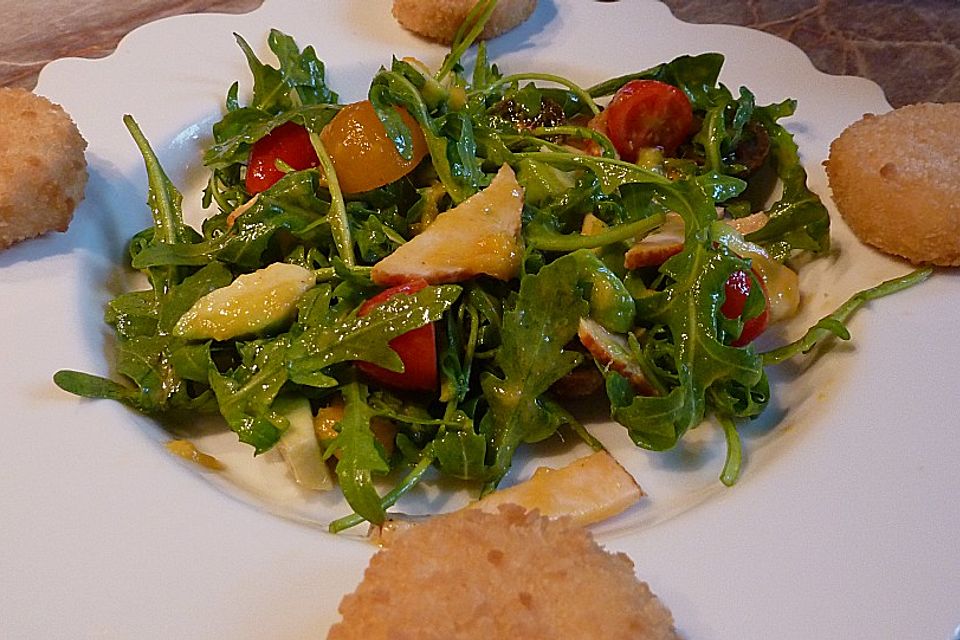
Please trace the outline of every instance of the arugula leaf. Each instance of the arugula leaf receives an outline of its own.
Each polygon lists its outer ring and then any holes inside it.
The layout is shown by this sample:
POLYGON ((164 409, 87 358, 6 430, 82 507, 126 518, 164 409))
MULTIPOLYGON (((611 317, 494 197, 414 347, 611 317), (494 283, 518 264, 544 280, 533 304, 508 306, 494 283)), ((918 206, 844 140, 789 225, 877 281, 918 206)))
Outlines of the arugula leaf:
POLYGON ((818 195, 807 187, 807 175, 800 160, 798 148, 792 136, 777 120, 794 112, 796 104, 792 99, 781 103, 757 108, 755 113, 769 135, 777 173, 783 184, 782 197, 767 211, 770 219, 764 227, 746 236, 747 240, 764 245, 776 259, 785 259, 792 250, 807 250, 817 253, 822 253, 829 249, 829 214, 818 195))
POLYGON ((407 139, 409 133, 399 115, 390 107, 401 106, 418 122, 424 135, 433 166, 440 180, 455 203, 461 202, 474 193, 487 181, 480 169, 476 155, 471 123, 465 115, 452 113, 438 120, 433 118, 423 98, 412 83, 401 72, 384 69, 378 72, 370 85, 369 98, 382 122, 401 153, 411 143, 407 139))
POLYGON ((145 411, 153 413, 167 409, 175 395, 182 392, 182 381, 171 366, 169 359, 170 349, 181 341, 170 336, 157 335, 137 337, 119 342, 117 346, 117 372, 132 381, 139 389, 139 397, 134 405, 145 411))
POLYGON ((104 318, 107 323, 114 326, 118 338, 122 340, 140 336, 156 335, 159 319, 159 313, 157 296, 153 290, 129 292, 122 294, 110 301, 107 305, 104 318))
MULTIPOLYGON (((152 211, 154 225, 153 244, 175 245, 191 240, 193 233, 184 224, 182 216, 182 196, 165 173, 157 157, 136 121, 129 115, 125 115, 123 121, 143 156, 148 178, 148 205, 152 211)), ((182 274, 175 266, 159 270, 150 270, 149 274, 155 289, 161 293, 178 282, 182 274)))
POLYGON ((544 430, 558 427, 554 417, 538 399, 552 384, 572 370, 581 360, 581 355, 565 349, 566 343, 576 335, 580 318, 589 315, 589 306, 579 285, 583 274, 578 254, 568 254, 543 267, 538 274, 523 276, 515 307, 504 314, 501 345, 495 360, 502 373, 500 377, 489 371, 481 376, 481 385, 494 420, 493 443, 494 456, 486 490, 492 490, 507 472, 517 447, 530 438, 542 439, 544 430))
POLYGON ((653 79, 676 86, 685 92, 695 110, 705 109, 711 104, 724 58, 720 53, 705 53, 698 55, 686 55, 680 56, 669 62, 663 63, 642 71, 615 77, 587 89, 588 94, 595 98, 614 94, 622 86, 635 79, 653 79))
POLYGON ((334 451, 339 451, 336 472, 344 497, 357 514, 371 523, 380 524, 385 520, 384 507, 373 483, 373 474, 385 474, 391 469, 383 451, 370 428, 370 420, 376 415, 366 402, 367 388, 356 382, 348 382, 342 389, 345 405, 343 418, 339 423, 339 433, 327 448, 328 456, 334 451))
POLYGON ((736 348, 723 345, 718 327, 718 318, 725 282, 734 271, 749 269, 749 264, 719 246, 709 232, 714 216, 712 204, 692 183, 680 183, 668 195, 676 210, 684 217, 687 236, 684 250, 666 262, 660 269, 669 282, 661 291, 637 299, 637 314, 644 322, 667 327, 674 343, 673 368, 676 372, 675 386, 664 396, 636 396, 615 371, 606 373, 612 417, 626 426, 631 437, 639 446, 658 450, 672 447, 687 430, 698 425, 703 420, 707 407, 707 394, 713 385, 735 382, 748 388, 758 385, 763 378, 762 361, 752 347, 736 348))
POLYGON ((275 29, 271 29, 268 39, 268 44, 279 60, 281 76, 284 82, 298 97, 300 105, 309 105, 328 103, 336 103, 339 96, 327 86, 325 80, 325 66, 317 57, 313 46, 308 46, 301 52, 293 38, 275 29))
POLYGON ((374 363, 391 371, 402 371, 402 360, 389 346, 389 342, 395 337, 433 321, 439 320, 460 295, 461 288, 453 284, 427 288, 410 295, 394 296, 362 317, 351 315, 341 318, 328 318, 327 322, 309 327, 292 344, 289 353, 289 368, 291 379, 300 384, 322 387, 335 386, 336 381, 323 372, 327 367, 340 362, 361 360, 374 363))
POLYGON ((238 434, 240 441, 253 446, 257 454, 267 451, 278 441, 283 431, 288 425, 287 419, 280 413, 272 410, 271 405, 288 379, 285 358, 289 340, 282 336, 269 341, 259 341, 251 345, 254 356, 249 364, 241 366, 226 374, 221 374, 212 365, 209 370, 209 382, 219 404, 220 412, 232 430, 238 434))
POLYGON ((109 399, 119 401, 140 408, 140 396, 136 391, 107 378, 73 370, 61 370, 54 374, 54 383, 63 390, 81 397, 93 399, 109 399))
MULTIPOLYGON (((205 230, 205 238, 189 244, 165 245, 151 244, 139 251, 133 260, 133 267, 142 269, 166 265, 186 265, 197 266, 219 261, 247 270, 259 268, 269 261, 265 257, 279 233, 288 232, 306 244, 329 248, 334 243, 325 217, 330 205, 316 195, 317 174, 314 170, 288 173, 269 189, 259 195, 256 201, 228 228, 211 227, 205 230)), ((274 255, 274 260, 283 257, 274 255)))
POLYGON ((717 176, 730 172, 724 158, 736 148, 745 126, 752 118, 755 106, 754 95, 748 90, 741 87, 739 99, 735 100, 725 88, 714 93, 713 103, 707 108, 703 117, 703 125, 694 137, 694 142, 703 148, 705 173, 717 176))
POLYGON ((432 442, 432 450, 436 457, 436 464, 444 474, 465 480, 483 480, 489 476, 489 470, 486 463, 487 447, 487 441, 484 435, 476 432, 471 424, 466 424, 461 428, 457 429, 442 427, 432 442))
POLYGON ((240 35, 235 34, 238 43, 246 58, 254 81, 252 107, 271 114, 279 113, 304 104, 332 103, 337 101, 337 95, 326 87, 324 75, 324 65, 318 60, 312 47, 308 47, 301 54, 293 39, 273 28, 268 38, 269 47, 276 55, 280 64, 279 69, 262 63, 247 42, 240 35))
POLYGON ((887 296, 920 283, 932 275, 932 268, 917 269, 906 275, 885 281, 875 286, 856 293, 833 312, 818 321, 798 340, 763 354, 764 365, 778 364, 797 355, 809 352, 819 343, 833 335, 847 341, 851 337, 845 325, 856 310, 872 300, 887 296))

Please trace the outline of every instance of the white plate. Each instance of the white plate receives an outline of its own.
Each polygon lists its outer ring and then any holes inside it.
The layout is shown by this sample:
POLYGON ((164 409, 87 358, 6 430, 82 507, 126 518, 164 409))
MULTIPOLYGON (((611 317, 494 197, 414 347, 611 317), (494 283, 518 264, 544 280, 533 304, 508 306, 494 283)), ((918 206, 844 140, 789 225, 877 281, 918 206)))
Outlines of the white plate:
MULTIPOLYGON (((356 586, 373 548, 348 537, 334 537, 294 520, 321 521, 340 511, 292 492, 271 495, 278 474, 246 471, 219 484, 227 493, 210 489, 209 477, 171 457, 162 446, 166 434, 149 421, 111 403, 78 401, 54 388, 50 375, 63 367, 104 373, 109 370, 110 335, 102 320, 103 304, 123 285, 117 267, 129 235, 148 224, 143 165, 120 120, 124 112, 135 115, 189 203, 198 200, 198 155, 231 81, 249 79, 232 33, 240 33, 261 53, 270 26, 291 33, 302 47, 312 43, 327 66, 328 80, 345 100, 361 98, 373 73, 394 55, 415 55, 436 66, 445 50, 412 37, 393 22, 387 2, 269 0, 252 15, 196 15, 167 19, 136 30, 105 60, 59 60, 43 70, 37 91, 66 106, 89 142, 90 186, 69 232, 25 243, 0 254, 0 277, 4 399, 0 475, 0 638, 319 638, 335 619, 338 600, 356 586)), ((737 488, 722 489, 716 479, 723 449, 708 428, 680 452, 658 457, 632 448, 617 429, 598 430, 652 496, 642 506, 597 531, 606 546, 632 554, 639 573, 672 609, 682 632, 689 638, 949 638, 960 619, 959 473, 958 386, 960 343, 951 332, 960 285, 953 273, 939 273, 924 286, 868 306, 851 323, 854 339, 822 359, 778 371, 777 400, 761 428, 748 429, 748 462, 737 488)), ((796 96, 801 106, 787 126, 795 132, 815 190, 827 194, 821 162, 833 137, 863 113, 890 109, 878 88, 865 80, 822 75, 796 47, 746 28, 681 24, 659 3, 636 0, 611 3, 542 0, 531 21, 490 45, 503 70, 548 70, 587 84, 689 53, 719 51, 728 56, 721 79, 730 87, 749 86, 763 103, 796 96)), ((806 317, 786 329, 793 334, 855 290, 906 269, 858 245, 834 216, 835 252, 805 273, 806 317)), ((551 450, 551 459, 573 455, 551 450)))

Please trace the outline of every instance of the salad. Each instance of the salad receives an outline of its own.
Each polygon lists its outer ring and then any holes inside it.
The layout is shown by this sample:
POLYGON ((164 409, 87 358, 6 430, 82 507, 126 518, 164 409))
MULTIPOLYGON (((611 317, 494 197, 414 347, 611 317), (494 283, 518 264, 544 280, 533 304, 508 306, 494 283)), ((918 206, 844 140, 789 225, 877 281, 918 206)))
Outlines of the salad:
POLYGON ((56 385, 82 397, 115 399, 150 415, 218 414, 255 455, 279 447, 301 485, 324 490, 336 482, 355 514, 330 525, 335 532, 364 520, 381 524, 389 507, 433 470, 475 483, 481 495, 497 489, 519 448, 569 431, 598 451, 603 446, 568 408, 575 396, 605 397, 612 416, 644 450, 667 451, 711 415, 722 428, 729 451, 719 479, 730 486, 740 475, 739 424, 761 415, 771 395, 765 368, 811 349, 828 336, 849 337, 844 322, 862 303, 921 281, 930 271, 919 271, 857 294, 794 342, 761 351, 756 340, 771 322, 791 316, 799 302, 796 274, 786 263, 800 254, 818 255, 829 248, 829 215, 808 185, 795 143, 780 121, 794 113, 794 100, 759 106, 748 88, 734 93, 718 81, 724 57, 715 53, 687 56, 586 88, 549 73, 503 73, 478 43, 469 73, 464 62, 495 2, 481 1, 463 27, 440 68, 433 72, 414 59, 395 59, 372 78, 367 101, 341 105, 314 50, 275 30, 268 39, 279 66, 261 62, 241 36, 237 38, 253 77, 249 100, 241 103, 239 83, 232 84, 203 163, 211 172, 202 202, 214 212, 197 230, 184 223, 179 194, 133 117, 124 120, 146 163, 153 224, 129 241, 130 266, 146 275, 150 287, 111 300, 104 317, 117 333, 116 372, 123 382, 68 370, 55 374, 56 385), (381 496, 376 481, 396 477, 394 487, 381 496))

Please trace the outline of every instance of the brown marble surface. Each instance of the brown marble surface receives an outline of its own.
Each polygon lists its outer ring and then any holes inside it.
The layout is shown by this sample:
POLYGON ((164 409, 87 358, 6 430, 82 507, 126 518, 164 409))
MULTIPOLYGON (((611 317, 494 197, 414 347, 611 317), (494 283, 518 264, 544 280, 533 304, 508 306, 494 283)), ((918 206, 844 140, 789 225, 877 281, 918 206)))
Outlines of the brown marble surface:
MULTIPOLYGON (((828 73, 860 75, 878 82, 893 106, 923 101, 960 101, 960 3, 956 0, 723 0, 663 0, 678 18, 690 22, 712 22, 744 25, 770 32, 793 42, 806 51, 817 67, 828 73)), ((124 34, 141 24, 169 15, 210 11, 241 13, 257 8, 263 0, 29 0, 0 0, 0 84, 32 88, 44 63, 63 56, 99 57, 109 53, 124 34)))
POLYGON ((956 0, 734 0, 663 0, 678 18, 689 22, 740 24, 769 32, 791 41, 805 51, 820 70, 834 74, 858 75, 872 79, 884 89, 888 101, 894 106, 925 101, 947 102, 960 100, 960 3, 956 0))

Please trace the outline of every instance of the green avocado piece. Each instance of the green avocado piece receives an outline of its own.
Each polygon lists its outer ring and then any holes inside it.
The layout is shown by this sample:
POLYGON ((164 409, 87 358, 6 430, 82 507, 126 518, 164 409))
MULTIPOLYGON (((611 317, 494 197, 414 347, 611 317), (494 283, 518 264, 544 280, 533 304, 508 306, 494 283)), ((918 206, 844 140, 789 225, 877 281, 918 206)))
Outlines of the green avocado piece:
POLYGON ((284 263, 275 263, 251 273, 239 276, 230 285, 215 290, 199 299, 178 321, 173 330, 173 335, 191 340, 223 340, 262 333, 277 327, 290 319, 301 296, 316 284, 314 271, 296 265, 284 263))

